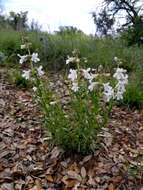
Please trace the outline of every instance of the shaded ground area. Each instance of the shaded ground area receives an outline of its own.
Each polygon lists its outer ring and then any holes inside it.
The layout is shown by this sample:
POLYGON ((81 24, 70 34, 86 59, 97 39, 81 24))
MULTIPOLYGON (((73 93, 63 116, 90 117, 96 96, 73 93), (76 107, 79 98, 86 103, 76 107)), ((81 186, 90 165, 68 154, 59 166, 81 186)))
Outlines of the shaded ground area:
POLYGON ((104 129, 101 135, 102 139, 102 148, 96 151, 94 155, 83 156, 74 154, 64 153, 59 147, 53 147, 46 142, 46 136, 44 131, 42 128, 42 115, 32 100, 30 92, 17 89, 8 83, 6 79, 7 78, 5 70, 0 70, 0 190, 64 190, 68 189, 79 190, 143 190, 143 114, 138 111, 125 110, 120 108, 114 108, 108 128, 104 129))

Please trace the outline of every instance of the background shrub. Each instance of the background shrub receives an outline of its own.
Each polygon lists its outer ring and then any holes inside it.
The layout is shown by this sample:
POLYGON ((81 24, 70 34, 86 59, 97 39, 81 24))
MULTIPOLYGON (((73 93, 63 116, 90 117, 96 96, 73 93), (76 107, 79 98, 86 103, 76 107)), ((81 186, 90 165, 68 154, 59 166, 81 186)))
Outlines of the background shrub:
POLYGON ((143 107, 143 70, 139 70, 139 71, 133 74, 130 78, 131 81, 130 82, 128 86, 125 94, 124 97, 123 103, 128 106, 132 108, 138 108, 142 109, 143 107))
POLYGON ((0 65, 3 65, 5 61, 6 57, 4 53, 2 52, 0 52, 0 65))
POLYGON ((71 55, 71 53, 74 49, 78 49, 80 53, 80 57, 86 57, 89 61, 86 63, 82 63, 82 67, 96 67, 102 65, 109 71, 116 67, 115 63, 112 61, 115 56, 120 58, 123 61, 121 66, 131 72, 136 70, 140 67, 143 67, 143 55, 142 50, 143 52, 143 48, 141 45, 140 47, 136 46, 127 47, 125 42, 122 38, 118 37, 114 38, 110 37, 103 38, 99 38, 81 33, 80 32, 74 33, 65 33, 67 32, 61 33, 50 34, 45 32, 27 32, 23 33, 17 32, 13 30, 9 31, 5 29, 6 30, 0 30, 0 51, 6 55, 8 63, 12 63, 12 66, 18 64, 17 54, 23 54, 24 52, 20 48, 22 35, 28 36, 30 42, 32 43, 31 52, 35 51, 39 52, 39 56, 45 68, 57 71, 61 69, 65 68, 65 62, 67 55, 71 55))

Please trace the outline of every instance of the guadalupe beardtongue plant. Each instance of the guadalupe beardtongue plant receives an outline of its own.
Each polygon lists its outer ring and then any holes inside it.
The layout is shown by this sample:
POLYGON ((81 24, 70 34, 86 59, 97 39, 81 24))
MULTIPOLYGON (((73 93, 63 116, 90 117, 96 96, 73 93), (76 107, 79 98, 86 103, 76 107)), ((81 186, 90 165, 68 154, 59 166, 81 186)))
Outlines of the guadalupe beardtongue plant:
POLYGON ((21 64, 29 59, 31 69, 23 72, 22 76, 28 80, 31 75, 31 79, 34 85, 33 90, 35 93, 37 99, 40 104, 44 114, 44 118, 45 124, 52 137, 52 141, 56 144, 61 146, 66 150, 78 152, 83 153, 88 153, 96 150, 98 143, 98 137, 101 131, 107 124, 110 112, 115 101, 123 99, 123 94, 125 91, 125 87, 128 82, 128 75, 126 74, 126 70, 118 67, 113 77, 114 81, 114 86, 113 88, 107 80, 111 74, 105 73, 99 73, 94 69, 89 68, 85 69, 80 68, 81 61, 88 62, 85 58, 83 59, 79 58, 78 54, 74 50, 72 57, 68 56, 66 63, 68 65, 75 64, 75 69, 70 69, 67 77, 68 81, 67 87, 70 97, 68 105, 66 105, 66 109, 64 109, 60 99, 53 91, 51 87, 50 82, 46 86, 43 80, 42 81, 42 76, 44 73, 41 66, 37 68, 34 63, 36 63, 40 60, 37 53, 31 54, 27 45, 22 45, 22 48, 27 48, 29 54, 23 56, 19 55, 21 64))

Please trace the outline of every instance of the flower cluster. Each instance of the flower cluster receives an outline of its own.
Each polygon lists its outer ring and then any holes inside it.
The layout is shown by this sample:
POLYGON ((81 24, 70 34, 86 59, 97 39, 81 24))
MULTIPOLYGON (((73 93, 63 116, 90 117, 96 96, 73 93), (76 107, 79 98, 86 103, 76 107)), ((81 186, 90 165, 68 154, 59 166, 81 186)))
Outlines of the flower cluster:
MULTIPOLYGON (((79 51, 78 53, 78 49, 77 51, 76 49, 72 51, 72 56, 69 56, 68 54, 66 61, 66 65, 67 65, 71 63, 79 64, 81 60, 78 55, 79 51)), ((87 63, 88 61, 86 57, 83 57, 82 60, 84 63, 87 63)))
POLYGON ((72 85, 71 89, 75 92, 77 92, 79 88, 78 85, 77 77, 78 78, 77 70, 73 69, 70 69, 69 76, 68 74, 68 79, 70 79, 72 83, 72 85))
MULTIPOLYGON (((27 55, 22 55, 18 54, 18 56, 20 59, 19 58, 19 63, 22 64, 28 61, 31 62, 32 66, 34 62, 35 63, 36 63, 40 61, 39 56, 38 58, 38 53, 32 53, 32 56, 30 53, 27 55)), ((30 79, 30 76, 32 71, 30 70, 23 70, 22 77, 26 79, 26 80, 30 79)), ((41 66, 37 67, 36 66, 35 70, 38 76, 40 76, 44 75, 43 67, 41 66)), ((26 49, 26 47, 29 47, 25 44, 23 44, 22 46, 21 44, 21 49, 26 49)))
POLYGON ((100 87, 103 86, 103 99, 105 102, 109 102, 112 99, 120 100, 123 99, 123 95, 126 89, 125 88, 128 82, 128 75, 126 74, 126 70, 125 70, 121 68, 117 68, 116 71, 113 76, 117 81, 117 83, 115 87, 113 87, 108 83, 110 82, 104 83, 102 83, 97 80, 97 78, 99 75, 97 72, 96 74, 92 72, 94 70, 90 68, 86 68, 88 69, 81 69, 77 70, 73 69, 70 69, 68 76, 68 80, 69 78, 72 84, 71 89, 71 90, 75 92, 77 92, 80 88, 79 82, 78 78, 79 80, 82 76, 87 82, 87 87, 89 92, 93 91, 99 84, 100 87))
POLYGON ((19 63, 22 64, 27 61, 28 57, 28 55, 23 55, 22 57, 19 53, 18 56, 20 58, 19 63))
POLYGON ((72 85, 71 89, 75 92, 77 92, 79 90, 78 81, 78 76, 81 75, 80 77, 83 77, 86 81, 87 79, 88 85, 88 89, 89 91, 93 91, 94 87, 99 83, 97 82, 92 81, 96 78, 97 74, 93 74, 91 68, 87 68, 89 69, 82 69, 78 70, 74 69, 70 69, 68 76, 68 80, 69 78, 72 83, 72 85))
POLYGON ((123 99, 123 95, 126 90, 125 87, 128 82, 128 76, 126 72, 127 72, 127 71, 121 68, 117 68, 117 69, 114 75, 113 76, 118 82, 115 88, 117 92, 116 91, 116 96, 115 96, 117 100, 119 100, 123 99))
POLYGON ((85 78, 88 82, 88 89, 89 91, 93 91, 96 85, 98 85, 98 82, 96 82, 93 80, 97 78, 96 77, 99 75, 97 74, 93 74, 92 71, 96 72, 94 71, 96 70, 89 68, 85 69, 83 69, 81 70, 83 74, 84 80, 85 78))
POLYGON ((114 72, 113 79, 114 77, 117 81, 117 83, 114 89, 113 90, 112 86, 109 85, 109 83, 104 84, 104 90, 103 95, 104 93, 104 98, 108 103, 110 100, 111 99, 121 100, 123 99, 123 95, 126 90, 126 88, 125 88, 128 83, 128 76, 126 72, 127 72, 127 71, 121 68, 117 68, 115 74, 114 72))
MULTIPOLYGON (((22 64, 28 60, 28 58, 31 58, 31 61, 35 63, 39 62, 40 60, 38 57, 38 53, 34 53, 31 55, 22 55, 18 54, 19 59, 20 57, 19 63, 22 64)), ((24 46, 23 44, 22 46, 24 46)))
MULTIPOLYGON (((30 76, 31 70, 23 70, 23 72, 22 77, 26 79, 27 80, 31 79, 30 78, 30 76)), ((38 76, 40 76, 44 75, 44 71, 42 70, 43 68, 44 67, 40 66, 37 68, 36 69, 38 76)))
POLYGON ((114 88, 113 90, 112 85, 111 87, 108 81, 107 83, 105 83, 103 84, 104 88, 103 94, 103 98, 105 102, 109 102, 113 97, 114 99, 114 88))
POLYGON ((122 60, 119 58, 115 56, 113 59, 113 61, 118 67, 122 65, 123 64, 123 60, 122 60))
POLYGON ((78 63, 80 62, 80 59, 75 57, 69 57, 68 55, 66 62, 66 64, 75 63, 73 62, 78 63))

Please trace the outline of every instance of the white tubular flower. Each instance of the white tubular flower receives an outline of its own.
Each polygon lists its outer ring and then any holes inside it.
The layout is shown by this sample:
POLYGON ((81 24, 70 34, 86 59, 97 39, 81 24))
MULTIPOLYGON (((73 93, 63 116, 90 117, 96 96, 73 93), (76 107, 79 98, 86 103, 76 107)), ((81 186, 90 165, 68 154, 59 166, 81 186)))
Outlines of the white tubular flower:
POLYGON ((91 70, 91 68, 87 68, 89 69, 82 69, 83 75, 85 79, 90 80, 91 80, 91 74, 89 73, 91 70))
POLYGON ((27 61, 28 55, 23 55, 22 57, 19 53, 18 56, 20 58, 19 63, 22 64, 27 61))
POLYGON ((33 53, 31 57, 31 61, 35 63, 39 62, 40 60, 38 57, 38 53, 33 53))
POLYGON ((98 68, 98 72, 104 71, 103 70, 103 65, 99 65, 98 68))
POLYGON ((116 62, 119 60, 118 57, 114 57, 113 60, 116 62))
POLYGON ((50 105, 54 105, 57 104, 57 101, 52 101, 51 100, 50 105))
POLYGON ((123 82, 121 81, 120 80, 116 86, 117 90, 123 92, 124 93, 126 89, 125 88, 125 84, 123 80, 123 82))
POLYGON ((72 84, 72 88, 71 89, 75 92, 77 92, 79 89, 78 83, 77 82, 73 82, 72 84))
POLYGON ((109 81, 108 83, 104 83, 103 86, 104 86, 104 90, 103 94, 104 96, 104 100, 105 102, 109 102, 113 97, 114 99, 114 92, 113 88, 109 85, 109 81))
POLYGON ((33 87, 33 91, 36 92, 37 91, 37 87, 33 87))
POLYGON ((128 82, 128 75, 126 74, 126 70, 125 70, 121 68, 117 68, 117 69, 114 75, 112 76, 117 79, 118 82, 115 88, 117 90, 116 93, 115 97, 118 101, 119 100, 123 99, 123 95, 125 91, 126 91, 125 86, 128 82))
POLYGON ((42 69, 44 68, 41 66, 40 65, 37 69, 38 75, 40 76, 44 75, 44 71, 42 69))
POLYGON ((71 69, 70 68, 70 72, 68 76, 68 79, 72 80, 70 81, 75 81, 77 78, 77 70, 71 69))
POLYGON ((115 96, 117 100, 119 100, 123 99, 123 95, 126 90, 125 88, 125 84, 123 80, 123 82, 121 81, 119 81, 115 88, 117 89, 117 92, 115 96))
POLYGON ((25 49, 26 47, 26 45, 24 44, 20 46, 22 48, 20 49, 25 49))
POLYGON ((122 94, 119 90, 116 95, 116 99, 118 100, 122 100, 123 98, 123 92, 122 94))
POLYGON ((75 61, 77 59, 74 57, 69 57, 69 55, 66 61, 66 64, 68 64, 75 61))
POLYGON ((75 59, 76 63, 79 63, 81 61, 79 60, 81 59, 77 58, 75 59))
POLYGON ((90 91, 93 91, 96 85, 100 83, 96 82, 91 82, 88 87, 89 92, 90 91))
POLYGON ((91 70, 92 72, 91 68, 87 68, 89 69, 82 69, 83 75, 85 79, 89 80, 89 83, 92 83, 92 80, 97 77, 97 74, 90 73, 91 70))
POLYGON ((24 78, 27 80, 30 78, 30 74, 31 70, 24 70, 22 76, 24 78))
POLYGON ((126 84, 128 81, 128 75, 126 73, 127 71, 121 68, 117 68, 115 74, 112 76, 115 78, 119 81, 120 80, 125 82, 126 84))
POLYGON ((83 59, 84 63, 87 63, 88 61, 86 57, 84 58, 83 59))

